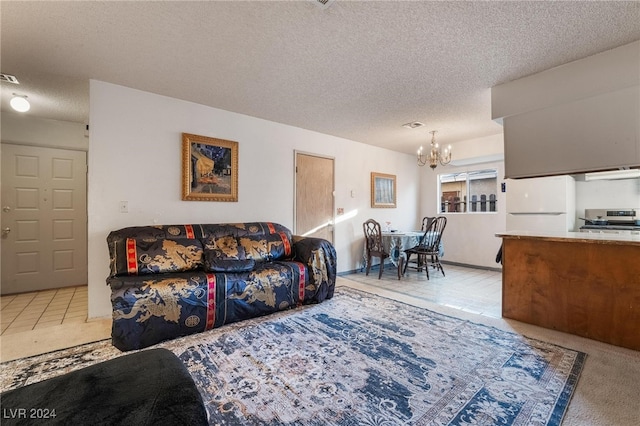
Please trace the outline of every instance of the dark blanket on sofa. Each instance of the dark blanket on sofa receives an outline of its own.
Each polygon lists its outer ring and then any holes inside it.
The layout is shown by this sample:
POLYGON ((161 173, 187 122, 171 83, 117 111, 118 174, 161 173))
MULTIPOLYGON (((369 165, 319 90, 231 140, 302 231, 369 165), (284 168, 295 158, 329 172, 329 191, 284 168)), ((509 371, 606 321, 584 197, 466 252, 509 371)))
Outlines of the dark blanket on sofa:
POLYGON ((40 382, 6 392, 1 395, 3 425, 30 425, 34 424, 61 425, 207 425, 207 415, 202 399, 187 369, 173 353, 165 349, 151 349, 117 358, 40 382))

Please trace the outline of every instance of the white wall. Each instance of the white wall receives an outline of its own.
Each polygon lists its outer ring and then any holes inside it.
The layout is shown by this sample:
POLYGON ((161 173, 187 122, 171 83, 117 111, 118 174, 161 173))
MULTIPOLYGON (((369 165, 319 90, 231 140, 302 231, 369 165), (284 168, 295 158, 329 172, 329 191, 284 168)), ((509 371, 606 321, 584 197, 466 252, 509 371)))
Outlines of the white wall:
MULTIPOLYGON (((506 222, 504 194, 500 192, 500 184, 502 180, 498 178, 497 212, 487 212, 470 214, 452 213, 443 213, 447 218, 447 225, 443 237, 443 241, 445 252, 444 261, 476 266, 494 268, 499 268, 500 264, 495 264, 495 257, 501 243, 500 239, 494 236, 496 232, 504 231, 506 222)), ((441 169, 440 165, 435 172, 425 168, 422 180, 424 197, 421 204, 422 210, 421 216, 438 216, 439 195, 437 191, 437 177, 439 173, 445 174, 487 169, 497 169, 500 177, 504 172, 504 162, 499 162, 487 163, 458 167, 447 166, 441 169)))
POLYGON ((578 173, 640 165, 640 128, 638 118, 640 114, 640 40, 632 43, 496 86, 491 89, 492 119, 503 118, 505 139, 505 175, 512 178, 578 173))
POLYGON ((500 185, 503 181, 500 177, 504 175, 504 161, 480 162, 485 157, 485 152, 492 157, 499 156, 499 151, 502 144, 502 134, 485 137, 453 144, 452 149, 455 158, 468 159, 478 159, 461 166, 438 166, 434 171, 427 167, 422 168, 421 177, 421 194, 420 213, 419 217, 439 215, 438 211, 439 197, 437 185, 439 174, 456 173, 487 169, 498 169, 497 212, 490 212, 471 214, 463 214, 445 213, 447 224, 443 238, 445 254, 442 260, 481 267, 498 268, 502 265, 495 263, 495 257, 502 241, 494 236, 496 232, 504 231, 506 222, 505 205, 505 194, 500 191, 500 185))
POLYGON ((105 239, 110 231, 129 226, 154 224, 211 223, 249 221, 274 221, 293 229, 294 191, 294 150, 334 157, 336 186, 335 207, 345 209, 345 216, 337 218, 334 243, 338 254, 338 272, 350 271, 361 267, 363 247, 361 223, 370 217, 380 221, 391 221, 400 229, 413 228, 418 221, 418 168, 412 155, 404 154, 306 130, 98 81, 90 81, 90 136, 88 190, 89 317, 111 316, 109 289, 104 283, 108 273, 108 252, 105 239), (239 201, 235 203, 181 201, 181 132, 231 140, 239 142, 239 201), (398 192, 396 209, 370 209, 370 175, 372 171, 397 175, 398 192), (118 205, 121 200, 129 201, 129 213, 119 213, 118 205))
MULTIPOLYGON (((634 179, 607 180, 595 181, 576 181, 576 209, 577 217, 584 217, 585 209, 602 209, 613 208, 640 209, 640 178, 634 179)), ((577 227, 584 225, 584 221, 577 220, 577 227)))
POLYGON ((465 140, 456 143, 452 148, 452 157, 451 166, 467 166, 484 163, 502 161, 504 160, 504 141, 502 131, 500 133, 484 137, 465 140))
POLYGON ((68 149, 84 151, 88 150, 88 139, 85 135, 85 125, 81 123, 70 122, 39 118, 27 114, 23 114, 7 112, 2 112, 1 117, 1 122, 2 142, 20 145, 27 145, 63 149, 68 149))

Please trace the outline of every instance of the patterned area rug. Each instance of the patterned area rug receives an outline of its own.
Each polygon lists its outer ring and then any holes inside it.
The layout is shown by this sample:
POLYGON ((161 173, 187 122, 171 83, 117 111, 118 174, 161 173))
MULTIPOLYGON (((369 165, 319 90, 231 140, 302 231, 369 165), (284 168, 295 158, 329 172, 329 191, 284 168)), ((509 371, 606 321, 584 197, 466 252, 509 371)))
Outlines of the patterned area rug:
MULTIPOLYGON (((173 350, 187 366, 202 394, 213 424, 230 425, 380 425, 555 425, 560 424, 585 361, 586 354, 490 327, 462 320, 341 286, 333 299, 323 303, 236 324, 156 345, 173 350)), ((121 355, 107 340, 52 353, 4 363, 0 378, 1 390, 16 388, 121 355)))

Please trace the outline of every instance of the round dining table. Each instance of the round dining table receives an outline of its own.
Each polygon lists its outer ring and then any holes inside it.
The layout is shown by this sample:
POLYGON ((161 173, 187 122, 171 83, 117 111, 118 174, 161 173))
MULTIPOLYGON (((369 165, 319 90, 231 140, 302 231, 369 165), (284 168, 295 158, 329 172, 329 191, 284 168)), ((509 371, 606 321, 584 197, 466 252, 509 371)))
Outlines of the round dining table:
MULTIPOLYGON (((390 260, 395 267, 403 266, 407 262, 407 257, 405 250, 415 247, 420 243, 424 235, 424 231, 384 231, 381 233, 384 250, 389 254, 390 260), (401 265, 400 263, 400 259, 404 259, 401 265)), ((444 249, 442 241, 440 241, 439 250, 439 256, 444 257, 444 249)), ((364 269, 366 269, 367 256, 366 255, 366 245, 364 249, 363 261, 364 269)))
POLYGON ((424 233, 423 231, 384 231, 382 234, 383 245, 386 252, 389 253, 391 262, 397 267, 399 263, 399 259, 402 258, 406 261, 406 255, 404 251, 418 245, 424 233))

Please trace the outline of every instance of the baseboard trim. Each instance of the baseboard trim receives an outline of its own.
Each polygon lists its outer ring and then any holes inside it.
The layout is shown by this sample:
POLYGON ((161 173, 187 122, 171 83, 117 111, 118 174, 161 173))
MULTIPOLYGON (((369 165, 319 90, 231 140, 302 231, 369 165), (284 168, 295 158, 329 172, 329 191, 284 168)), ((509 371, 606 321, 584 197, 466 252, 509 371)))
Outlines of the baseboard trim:
POLYGON ((351 270, 340 272, 337 273, 337 276, 344 276, 353 274, 357 273, 362 272, 362 269, 355 269, 351 270))
MULTIPOLYGON (((487 270, 497 272, 502 272, 502 268, 496 267, 492 267, 482 266, 456 262, 446 261, 442 260, 441 263, 450 265, 482 270, 487 270)), ((364 268, 359 268, 346 271, 338 272, 336 276, 344 276, 362 272, 364 272, 364 268)), ((371 266, 371 271, 378 270, 379 268, 379 264, 371 266)), ((385 263, 385 267, 389 265, 393 266, 390 262, 389 263, 385 263)))
POLYGON ((449 264, 449 265, 465 267, 474 269, 485 270, 493 271, 498 272, 502 272, 502 268, 496 267, 491 267, 476 265, 467 264, 463 263, 447 261, 442 260, 441 263, 444 264, 449 264))

